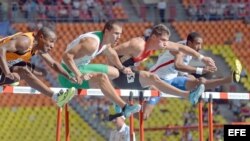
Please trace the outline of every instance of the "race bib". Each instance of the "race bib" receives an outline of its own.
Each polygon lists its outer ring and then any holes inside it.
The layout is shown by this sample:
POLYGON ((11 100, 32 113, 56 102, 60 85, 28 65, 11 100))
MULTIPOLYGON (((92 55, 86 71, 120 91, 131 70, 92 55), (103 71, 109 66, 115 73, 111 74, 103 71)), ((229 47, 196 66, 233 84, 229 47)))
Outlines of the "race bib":
POLYGON ((133 74, 127 74, 127 82, 129 83, 133 83, 135 78, 135 73, 131 73, 133 74))

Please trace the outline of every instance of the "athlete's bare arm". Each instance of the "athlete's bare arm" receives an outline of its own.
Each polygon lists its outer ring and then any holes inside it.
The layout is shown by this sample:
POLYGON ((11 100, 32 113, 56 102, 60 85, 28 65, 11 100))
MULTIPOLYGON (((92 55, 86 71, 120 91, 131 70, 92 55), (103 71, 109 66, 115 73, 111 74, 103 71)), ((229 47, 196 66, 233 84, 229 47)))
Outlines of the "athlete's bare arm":
POLYGON ((63 69, 61 65, 52 58, 49 54, 50 53, 38 53, 45 61, 50 67, 58 73, 59 73, 63 75, 68 79, 72 81, 74 81, 74 79, 63 69))
MULTIPOLYGON (((181 52, 177 53, 175 55, 175 68, 180 71, 185 72, 192 73, 196 73, 196 67, 194 67, 189 65, 185 65, 183 61, 185 54, 184 54, 181 52)), ((215 69, 207 67, 203 68, 203 74, 210 72, 212 72, 216 71, 215 69)), ((173 55, 175 54, 171 52, 173 55)))
POLYGON ((189 47, 178 43, 173 43, 175 42, 168 41, 166 46, 166 50, 167 49, 171 51, 180 51, 184 53, 185 54, 187 54, 199 59, 201 59, 205 64, 214 68, 216 68, 216 67, 215 63, 213 59, 209 57, 202 57, 202 58, 200 57, 204 55, 202 55, 193 49, 189 47))
POLYGON ((116 66, 119 70, 126 74, 128 74, 132 73, 132 70, 128 67, 124 67, 121 62, 118 56, 116 51, 112 48, 110 47, 112 46, 110 46, 106 48, 103 53, 106 57, 107 56, 109 63, 112 63, 110 64, 116 66))
POLYGON ((143 51, 145 47, 144 48, 145 43, 144 45, 144 40, 142 38, 138 37, 136 38, 134 38, 126 42, 119 45, 114 48, 118 55, 125 55, 123 56, 127 55, 126 56, 136 57, 143 51))
POLYGON ((76 59, 84 57, 86 55, 91 55, 97 48, 97 46, 98 42, 93 38, 85 38, 80 40, 79 44, 76 45, 76 46, 69 50, 65 52, 64 52, 63 56, 63 60, 65 63, 69 68, 74 73, 77 80, 80 85, 82 81, 82 75, 80 71, 77 67, 74 61, 74 59, 76 59))
POLYGON ((14 73, 11 73, 6 60, 6 53, 9 52, 22 52, 26 51, 29 47, 30 43, 31 42, 29 38, 25 36, 19 36, 17 37, 15 38, 17 39, 12 40, 9 42, 5 44, 0 47, 0 66, 3 72, 6 76, 7 77, 14 80, 18 79, 12 74, 14 73))
POLYGON ((128 42, 125 42, 121 44, 119 44, 119 45, 114 47, 114 49, 117 53, 119 55, 128 55, 129 48, 130 42, 131 41, 126 41, 128 42))

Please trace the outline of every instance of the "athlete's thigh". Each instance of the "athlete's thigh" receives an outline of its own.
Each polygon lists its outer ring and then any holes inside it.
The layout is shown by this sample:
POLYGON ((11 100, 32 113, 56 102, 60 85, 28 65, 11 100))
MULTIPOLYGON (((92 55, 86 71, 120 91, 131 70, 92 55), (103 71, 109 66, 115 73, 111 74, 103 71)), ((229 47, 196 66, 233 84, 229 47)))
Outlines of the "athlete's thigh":
POLYGON ((110 78, 108 79, 114 79, 118 77, 119 76, 119 72, 118 69, 112 66, 101 64, 89 64, 87 65, 83 66, 85 67, 80 67, 80 71, 83 73, 98 72, 104 73, 108 75, 107 76, 110 78))
POLYGON ((153 83, 159 80, 161 81, 159 77, 157 75, 147 71, 140 71, 139 78, 139 80, 142 86, 145 87, 151 86, 153 83))
POLYGON ((108 75, 109 79, 113 80, 114 79, 119 77, 119 70, 116 68, 112 66, 107 66, 108 68, 107 77, 108 75))

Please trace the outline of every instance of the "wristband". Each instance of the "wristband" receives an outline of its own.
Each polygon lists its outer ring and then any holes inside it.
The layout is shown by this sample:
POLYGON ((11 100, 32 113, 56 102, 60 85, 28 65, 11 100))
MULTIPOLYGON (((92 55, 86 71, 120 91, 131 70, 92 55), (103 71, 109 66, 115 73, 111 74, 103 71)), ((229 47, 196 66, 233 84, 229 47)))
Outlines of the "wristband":
POLYGON ((203 68, 197 67, 196 70, 196 74, 201 75, 202 75, 203 71, 203 68))
POLYGON ((201 60, 205 57, 204 56, 200 54, 200 56, 198 58, 199 61, 203 61, 201 60))

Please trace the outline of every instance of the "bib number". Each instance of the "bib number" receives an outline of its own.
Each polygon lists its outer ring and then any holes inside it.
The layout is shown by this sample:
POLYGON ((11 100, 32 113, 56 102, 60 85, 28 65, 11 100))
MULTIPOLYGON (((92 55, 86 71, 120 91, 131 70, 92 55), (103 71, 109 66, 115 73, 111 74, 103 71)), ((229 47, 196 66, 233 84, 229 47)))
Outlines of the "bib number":
POLYGON ((129 83, 133 83, 135 78, 135 73, 131 73, 133 74, 127 74, 127 82, 129 83))

